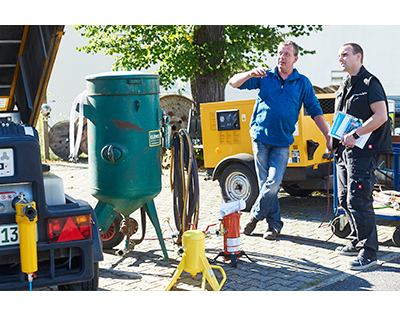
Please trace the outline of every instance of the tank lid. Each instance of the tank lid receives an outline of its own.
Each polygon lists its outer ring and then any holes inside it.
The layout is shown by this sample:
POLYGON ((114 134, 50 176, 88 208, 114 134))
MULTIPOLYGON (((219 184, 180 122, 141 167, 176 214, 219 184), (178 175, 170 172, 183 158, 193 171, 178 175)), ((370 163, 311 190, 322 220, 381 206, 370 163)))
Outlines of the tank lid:
POLYGON ((85 78, 86 80, 97 79, 114 79, 119 78, 123 79, 132 78, 157 78, 160 76, 159 75, 152 73, 146 73, 138 71, 112 71, 108 72, 105 72, 86 76, 85 78))

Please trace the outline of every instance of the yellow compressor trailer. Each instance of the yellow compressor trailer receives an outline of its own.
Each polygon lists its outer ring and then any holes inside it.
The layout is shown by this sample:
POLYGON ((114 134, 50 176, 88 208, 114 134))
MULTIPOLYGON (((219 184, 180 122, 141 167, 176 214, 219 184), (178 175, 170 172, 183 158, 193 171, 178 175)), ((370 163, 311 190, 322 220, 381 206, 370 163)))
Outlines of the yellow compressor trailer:
MULTIPOLYGON (((255 100, 248 100, 205 103, 200 104, 200 109, 204 162, 204 166, 212 176, 212 180, 219 180, 224 201, 232 201, 241 199, 245 200, 247 205, 246 210, 250 210, 258 194, 258 187, 249 132, 249 126, 255 100)), ((326 190, 332 169, 325 138, 309 115, 303 107, 300 113, 294 134, 294 142, 291 146, 287 170, 283 179, 282 186, 287 193, 297 196, 306 196, 316 190, 326 190)), ((331 93, 317 94, 326 120, 330 126, 333 118, 335 96, 331 93)))

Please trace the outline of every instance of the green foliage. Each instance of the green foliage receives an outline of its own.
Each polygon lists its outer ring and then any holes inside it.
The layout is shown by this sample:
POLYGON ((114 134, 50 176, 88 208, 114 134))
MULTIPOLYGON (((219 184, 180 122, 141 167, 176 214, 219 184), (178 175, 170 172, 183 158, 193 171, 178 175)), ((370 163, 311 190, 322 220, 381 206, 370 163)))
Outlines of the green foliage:
MULTIPOLYGON (((221 40, 211 43, 198 44, 196 37, 196 31, 201 31, 202 26, 198 25, 77 25, 73 27, 83 36, 89 39, 87 45, 77 49, 87 53, 95 54, 102 51, 107 55, 115 55, 114 69, 129 70, 138 70, 147 69, 153 65, 158 65, 158 73, 160 77, 160 84, 167 89, 173 85, 179 77, 184 82, 189 81, 199 75, 203 75, 209 72, 218 73, 218 80, 224 83, 235 73, 248 70, 260 65, 268 66, 265 62, 268 53, 275 53, 279 43, 283 40, 295 37, 308 36, 311 32, 323 30, 321 26, 302 25, 274 26, 248 25, 226 25, 221 40)), ((315 52, 300 48, 300 55, 314 53, 315 52)))

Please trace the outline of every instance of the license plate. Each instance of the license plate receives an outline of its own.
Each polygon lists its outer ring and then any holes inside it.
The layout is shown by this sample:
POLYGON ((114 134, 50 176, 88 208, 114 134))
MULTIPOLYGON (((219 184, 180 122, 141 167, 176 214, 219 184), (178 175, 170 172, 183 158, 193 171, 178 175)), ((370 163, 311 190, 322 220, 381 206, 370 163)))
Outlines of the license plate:
POLYGON ((19 244, 18 224, 10 224, 8 225, 0 225, 0 247, 3 246, 7 246, 17 244, 19 244))
MULTIPOLYGON (((3 246, 7 246, 17 244, 19 244, 19 235, 18 224, 14 223, 15 224, 1 225, 0 226, 0 247, 3 246)), ((38 241, 38 237, 37 222, 36 225, 36 241, 38 241)))

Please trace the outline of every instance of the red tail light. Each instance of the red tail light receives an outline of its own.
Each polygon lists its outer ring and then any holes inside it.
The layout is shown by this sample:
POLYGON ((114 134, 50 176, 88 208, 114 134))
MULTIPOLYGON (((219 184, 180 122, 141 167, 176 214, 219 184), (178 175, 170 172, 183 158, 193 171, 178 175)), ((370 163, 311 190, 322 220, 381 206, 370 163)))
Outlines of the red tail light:
POLYGON ((70 241, 77 240, 88 239, 92 238, 91 219, 91 214, 74 216, 69 217, 53 218, 47 220, 48 228, 48 242, 50 243, 70 241))

